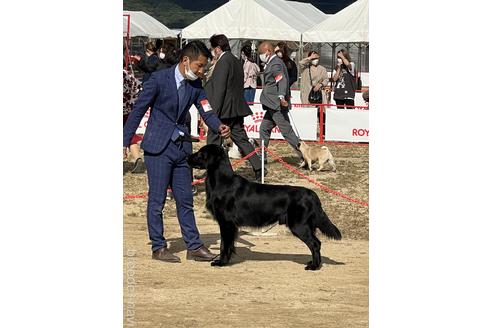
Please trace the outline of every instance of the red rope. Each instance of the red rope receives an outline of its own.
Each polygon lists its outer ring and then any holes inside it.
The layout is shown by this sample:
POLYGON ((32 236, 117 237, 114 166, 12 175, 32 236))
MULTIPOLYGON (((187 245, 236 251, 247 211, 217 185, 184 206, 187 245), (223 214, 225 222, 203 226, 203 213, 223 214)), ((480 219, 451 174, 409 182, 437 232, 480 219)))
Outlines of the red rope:
POLYGON ((354 199, 344 194, 337 191, 331 189, 323 185, 314 179, 311 178, 307 176, 284 161, 281 157, 277 155, 271 150, 265 147, 265 150, 272 155, 273 158, 279 162, 288 169, 294 173, 304 178, 310 182, 314 184, 324 191, 331 193, 347 200, 354 203, 368 207, 368 203, 360 200, 354 199))
MULTIPOLYGON (((349 108, 350 109, 354 109, 369 110, 369 106, 345 105, 327 104, 326 104, 318 103, 320 104, 310 103, 305 104, 301 103, 294 103, 296 104, 291 104, 292 107, 315 107, 319 106, 334 107, 340 106, 340 109, 344 109, 343 107, 349 108)), ((255 104, 261 105, 261 103, 257 102, 247 102, 248 105, 257 105, 255 104)))
MULTIPOLYGON (((354 199, 342 193, 329 188, 323 185, 314 179, 307 176, 284 161, 281 157, 277 155, 271 150, 265 147, 265 151, 267 151, 274 159, 280 163, 289 170, 307 180, 317 186, 322 190, 333 194, 349 201, 363 206, 368 207, 368 203, 360 200, 354 199)), ((238 166, 252 156, 258 151, 261 151, 261 147, 257 148, 247 155, 231 164, 232 167, 234 168, 238 166)), ((147 195, 143 194, 139 195, 125 195, 122 200, 136 199, 140 199, 147 198, 147 195)), ((204 182, 206 178, 192 181, 192 185, 200 184, 204 182)))
MULTIPOLYGON (((252 156, 253 156, 256 151, 255 149, 254 151, 250 153, 244 157, 238 160, 230 165, 234 168, 238 166, 252 156)), ((148 195, 146 194, 143 194, 139 195, 125 195, 123 198, 124 202, 125 200, 134 199, 143 199, 148 197, 148 195)), ((207 179, 205 178, 201 178, 203 179, 199 179, 192 182, 192 185, 197 185, 202 183, 207 179)), ((167 192, 171 191, 170 187, 167 192)))

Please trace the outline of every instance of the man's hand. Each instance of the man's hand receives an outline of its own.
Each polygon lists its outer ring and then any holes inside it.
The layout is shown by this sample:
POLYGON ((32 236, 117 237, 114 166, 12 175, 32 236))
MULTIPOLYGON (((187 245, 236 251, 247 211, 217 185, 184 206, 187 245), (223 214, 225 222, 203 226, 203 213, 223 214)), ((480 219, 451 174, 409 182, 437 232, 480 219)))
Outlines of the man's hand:
POLYGON ((288 107, 288 102, 284 99, 280 99, 280 103, 282 107, 288 107))
POLYGON ((221 137, 225 138, 229 138, 231 134, 230 128, 226 125, 222 124, 219 127, 219 132, 221 136, 221 137))
POLYGON ((322 85, 319 83, 314 87, 314 91, 316 92, 319 91, 322 85))
POLYGON ((123 147, 123 159, 126 159, 128 156, 128 152, 127 147, 123 147))

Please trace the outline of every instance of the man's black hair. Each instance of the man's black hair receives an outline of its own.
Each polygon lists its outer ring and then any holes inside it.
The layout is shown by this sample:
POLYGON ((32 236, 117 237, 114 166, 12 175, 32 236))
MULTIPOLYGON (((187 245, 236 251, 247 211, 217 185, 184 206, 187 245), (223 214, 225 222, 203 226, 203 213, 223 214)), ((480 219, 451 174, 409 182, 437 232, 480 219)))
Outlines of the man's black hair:
POLYGON ((229 42, 226 36, 222 34, 217 34, 219 35, 213 35, 209 40, 212 47, 212 48, 221 47, 219 48, 223 51, 230 51, 231 49, 229 43, 229 42))
POLYGON ((209 59, 213 58, 209 50, 203 42, 196 40, 197 41, 192 41, 190 42, 183 48, 179 57, 179 62, 181 62, 184 56, 189 57, 191 62, 192 61, 197 60, 200 55, 203 55, 209 59))

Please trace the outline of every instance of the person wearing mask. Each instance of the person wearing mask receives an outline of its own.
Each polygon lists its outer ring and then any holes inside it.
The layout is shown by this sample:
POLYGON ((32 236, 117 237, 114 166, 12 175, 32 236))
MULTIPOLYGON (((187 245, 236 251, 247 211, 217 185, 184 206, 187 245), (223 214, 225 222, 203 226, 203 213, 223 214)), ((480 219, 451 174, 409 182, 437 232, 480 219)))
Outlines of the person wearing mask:
POLYGON ((156 47, 154 42, 150 41, 147 42, 145 47, 146 51, 145 56, 139 60, 138 65, 139 69, 144 72, 142 80, 144 84, 150 77, 151 73, 157 69, 159 61, 159 58, 156 52, 156 47))
POLYGON ((264 142, 264 146, 268 147, 272 129, 276 126, 278 126, 284 139, 288 142, 303 163, 303 158, 302 154, 298 147, 299 143, 299 139, 294 132, 289 119, 288 113, 290 106, 290 92, 287 68, 282 60, 275 54, 273 45, 269 41, 264 41, 259 45, 260 60, 265 63, 264 76, 264 86, 260 97, 260 101, 265 112, 260 128, 260 137, 264 142))
POLYGON ((333 97, 337 105, 337 108, 351 108, 345 106, 354 106, 355 93, 356 87, 356 76, 355 63, 351 61, 350 55, 347 50, 343 49, 337 52, 337 65, 334 71, 332 80, 335 82, 334 89, 334 95, 333 97))
MULTIPOLYGON (((172 45, 167 43, 163 43, 161 47, 158 49, 157 53, 159 57, 159 62, 156 71, 163 69, 169 68, 173 66, 178 64, 178 60, 180 52, 181 51, 172 45)), ((186 114, 185 124, 190 132, 191 130, 191 115, 188 111, 186 114)), ((166 199, 170 200, 174 198, 172 190, 168 192, 166 199)), ((194 195, 197 194, 197 185, 192 185, 192 191, 194 195)), ((190 167, 190 173, 193 178, 193 168, 190 167)))
POLYGON ((246 45, 241 48, 241 57, 244 62, 243 64, 244 78, 244 97, 246 102, 249 103, 254 102, 256 91, 257 83, 257 79, 260 69, 258 65, 253 61, 252 56, 252 51, 251 46, 246 45))
MULTIPOLYGON (((231 139, 237 145, 240 152, 244 156, 254 151, 253 145, 249 142, 248 137, 244 128, 244 117, 251 115, 253 113, 244 98, 244 77, 243 66, 238 58, 233 55, 227 37, 222 34, 214 35, 210 38, 211 52, 214 57, 215 63, 205 82, 204 87, 207 97, 213 110, 224 124, 230 127, 231 131, 231 139)), ((258 155, 255 153, 248 159, 253 169, 256 181, 261 179, 261 161, 258 155)), ((207 134, 207 144, 211 144, 222 145, 222 141, 219 135, 215 132, 209 130, 207 134)))
POLYGON ((161 47, 157 52, 159 59, 157 70, 168 68, 172 67, 178 63, 179 52, 181 52, 176 47, 170 44, 164 43, 161 47))
POLYGON ((274 51, 277 56, 282 59, 287 68, 289 77, 289 87, 292 87, 295 82, 297 81, 298 77, 298 71, 297 66, 294 61, 290 58, 290 52, 285 42, 279 42, 276 46, 274 51))
POLYGON ((310 104, 308 97, 310 92, 314 87, 314 91, 322 90, 322 103, 326 104, 328 101, 328 97, 326 92, 324 91, 325 87, 329 85, 329 81, 327 71, 325 67, 319 65, 319 61, 320 57, 316 51, 309 51, 308 56, 300 61, 301 73, 301 102, 304 104, 310 104))
POLYGON ((171 253, 167 248, 167 243, 164 237, 163 213, 168 185, 172 187, 176 203, 177 215, 183 238, 187 248, 187 259, 202 261, 211 261, 216 257, 203 244, 196 225, 193 209, 193 198, 191 186, 192 179, 186 158, 192 153, 191 137, 185 123, 185 117, 193 103, 209 128, 225 138, 230 136, 230 129, 222 123, 211 109, 199 78, 203 75, 204 67, 211 56, 205 44, 199 41, 192 41, 183 48, 179 58, 179 64, 153 73, 143 88, 123 129, 123 146, 125 151, 141 120, 148 108, 152 107, 145 134, 140 146, 144 151, 145 162, 147 167, 148 185, 147 222, 149 235, 152 246, 152 259, 170 262, 180 262, 180 258, 171 253))

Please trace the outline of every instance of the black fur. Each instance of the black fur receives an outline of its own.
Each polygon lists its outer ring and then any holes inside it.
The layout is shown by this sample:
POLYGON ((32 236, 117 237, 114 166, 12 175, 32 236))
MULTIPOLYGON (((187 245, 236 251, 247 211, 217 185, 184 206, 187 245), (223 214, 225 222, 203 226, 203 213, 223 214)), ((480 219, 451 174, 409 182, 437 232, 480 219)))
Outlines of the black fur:
POLYGON ((341 240, 341 234, 337 227, 331 222, 322 208, 321 203, 316 193, 309 189, 297 186, 261 184, 250 181, 234 173, 229 160, 222 147, 214 145, 207 145, 188 157, 188 162, 192 167, 207 170, 206 191, 206 206, 220 226, 221 240, 220 257, 212 262, 212 266, 222 266, 228 264, 235 249, 234 243, 238 233, 238 227, 244 226, 253 227, 261 227, 271 225, 277 222, 287 225, 293 234, 303 241, 309 248, 312 254, 312 260, 307 263, 306 270, 316 270, 321 267, 320 242, 315 235, 315 229, 319 228, 322 233, 329 237, 337 240, 341 240))

